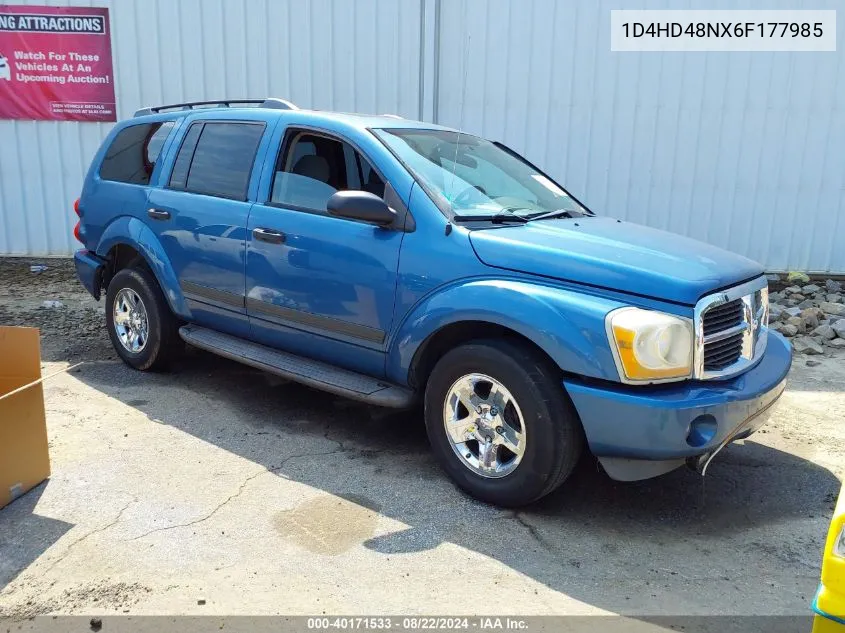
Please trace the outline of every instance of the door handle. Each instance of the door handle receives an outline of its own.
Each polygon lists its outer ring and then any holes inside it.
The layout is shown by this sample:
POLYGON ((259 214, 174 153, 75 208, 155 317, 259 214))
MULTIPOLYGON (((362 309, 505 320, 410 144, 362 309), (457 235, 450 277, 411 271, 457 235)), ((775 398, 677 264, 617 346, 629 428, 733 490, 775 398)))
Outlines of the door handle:
POLYGON ((252 230, 253 237, 257 240, 274 244, 282 244, 285 240, 285 235, 281 232, 270 229, 260 228, 256 228, 252 230))
POLYGON ((157 220, 168 220, 172 217, 169 211, 153 208, 147 210, 147 215, 151 218, 157 220))

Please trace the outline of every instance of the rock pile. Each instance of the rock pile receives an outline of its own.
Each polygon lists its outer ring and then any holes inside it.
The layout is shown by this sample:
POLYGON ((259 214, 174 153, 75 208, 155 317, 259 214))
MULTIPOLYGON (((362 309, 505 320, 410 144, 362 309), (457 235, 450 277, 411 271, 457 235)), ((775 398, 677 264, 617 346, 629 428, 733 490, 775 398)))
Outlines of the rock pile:
POLYGON ((795 352, 806 354, 823 354, 825 347, 837 349, 845 349, 845 292, 842 282, 829 279, 823 282, 810 282, 802 285, 788 281, 784 284, 777 279, 770 278, 770 328, 791 339, 795 352))

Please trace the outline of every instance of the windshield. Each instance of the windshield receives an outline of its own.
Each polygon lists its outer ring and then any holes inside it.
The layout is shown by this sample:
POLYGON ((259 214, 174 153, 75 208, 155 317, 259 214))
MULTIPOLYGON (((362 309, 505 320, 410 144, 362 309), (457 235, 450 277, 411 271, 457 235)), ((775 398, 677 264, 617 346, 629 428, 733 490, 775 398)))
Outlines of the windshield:
POLYGON ((569 211, 579 214, 589 213, 556 184, 525 161, 489 141, 470 135, 453 131, 414 129, 379 129, 374 131, 377 135, 413 173, 430 195, 435 196, 439 207, 450 209, 457 219, 477 219, 508 213, 527 217, 558 211, 569 211))

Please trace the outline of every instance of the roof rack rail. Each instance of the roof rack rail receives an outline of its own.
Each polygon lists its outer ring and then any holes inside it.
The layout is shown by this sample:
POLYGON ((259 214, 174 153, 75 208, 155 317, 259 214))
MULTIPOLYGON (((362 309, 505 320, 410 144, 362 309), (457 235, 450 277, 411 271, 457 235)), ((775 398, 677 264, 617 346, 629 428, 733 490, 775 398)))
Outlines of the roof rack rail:
POLYGON ((294 110, 299 109, 292 103, 283 99, 273 98, 265 99, 233 99, 189 102, 141 108, 134 113, 134 117, 155 114, 168 110, 192 110, 200 106, 206 106, 229 107, 240 105, 253 105, 260 107, 274 109, 285 109, 294 110))
POLYGON ((263 101, 260 107, 272 109, 298 110, 299 108, 294 104, 290 101, 278 98, 268 98, 263 101))

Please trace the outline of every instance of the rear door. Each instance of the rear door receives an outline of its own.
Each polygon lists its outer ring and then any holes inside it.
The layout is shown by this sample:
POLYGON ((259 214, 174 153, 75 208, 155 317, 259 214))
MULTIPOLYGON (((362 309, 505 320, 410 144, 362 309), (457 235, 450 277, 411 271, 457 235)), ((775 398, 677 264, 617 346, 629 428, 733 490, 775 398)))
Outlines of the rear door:
POLYGON ((148 200, 147 223, 157 234, 173 266, 194 321, 203 325, 246 337, 249 332, 245 306, 245 281, 244 274, 247 222, 260 169, 252 169, 256 160, 260 162, 270 121, 206 115, 186 122, 170 172, 163 187, 151 190, 148 200))

